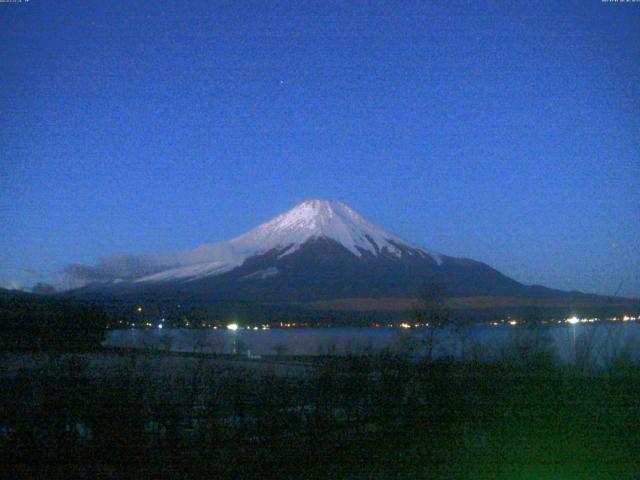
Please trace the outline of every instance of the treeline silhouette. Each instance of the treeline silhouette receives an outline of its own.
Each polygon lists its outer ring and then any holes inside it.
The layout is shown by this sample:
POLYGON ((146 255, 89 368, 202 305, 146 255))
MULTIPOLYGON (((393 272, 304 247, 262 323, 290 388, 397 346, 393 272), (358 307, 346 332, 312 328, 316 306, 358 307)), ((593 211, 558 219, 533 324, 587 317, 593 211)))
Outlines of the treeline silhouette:
POLYGON ((504 357, 500 363, 457 362, 452 360, 420 361, 404 355, 387 353, 354 357, 320 358, 303 372, 230 367, 202 357, 185 363, 171 354, 121 354, 117 363, 99 366, 108 354, 50 355, 30 368, 2 369, 0 422, 0 469, 23 478, 383 478, 482 479, 518 478, 615 479, 637 478, 640 462, 637 451, 640 440, 640 369, 635 363, 585 374, 557 364, 550 354, 504 357))
POLYGON ((2 290, 0 294, 0 350, 7 351, 21 350, 25 351, 52 350, 90 350, 99 348, 109 324, 109 318, 101 306, 94 303, 82 303, 50 296, 37 295, 20 292, 10 292, 2 290))

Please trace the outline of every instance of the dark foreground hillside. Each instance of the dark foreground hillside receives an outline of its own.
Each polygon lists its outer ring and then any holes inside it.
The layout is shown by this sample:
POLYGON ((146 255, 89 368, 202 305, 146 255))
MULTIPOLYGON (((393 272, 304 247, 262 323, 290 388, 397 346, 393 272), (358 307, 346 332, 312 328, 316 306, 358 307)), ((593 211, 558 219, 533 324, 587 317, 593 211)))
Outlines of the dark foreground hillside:
POLYGON ((25 358, 20 368, 15 369, 16 356, 3 358, 0 391, 0 468, 18 478, 314 478, 545 479, 633 479, 640 470, 640 366, 621 357, 606 368, 558 367, 548 352, 523 349, 498 364, 439 362, 415 362, 401 356, 384 355, 367 357, 320 359, 302 368, 253 368, 233 367, 204 357, 187 359, 165 354, 112 354, 115 359, 106 369, 96 366, 95 355, 52 355, 42 359, 25 358))

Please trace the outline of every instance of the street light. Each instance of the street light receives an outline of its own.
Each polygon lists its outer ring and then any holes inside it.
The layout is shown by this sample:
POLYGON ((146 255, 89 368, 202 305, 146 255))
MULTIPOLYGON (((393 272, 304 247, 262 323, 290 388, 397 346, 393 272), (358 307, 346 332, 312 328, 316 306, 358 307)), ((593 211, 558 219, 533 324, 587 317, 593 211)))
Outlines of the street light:
POLYGON ((231 331, 234 335, 233 334, 232 347, 232 354, 235 355, 238 353, 237 350, 237 337, 236 333, 239 328, 238 324, 236 323, 231 323, 227 325, 227 329, 231 331))
POLYGON ((576 326, 580 321, 574 314, 574 316, 567 319, 565 321, 571 325, 572 335, 572 343, 574 354, 574 366, 577 362, 576 340, 576 326))

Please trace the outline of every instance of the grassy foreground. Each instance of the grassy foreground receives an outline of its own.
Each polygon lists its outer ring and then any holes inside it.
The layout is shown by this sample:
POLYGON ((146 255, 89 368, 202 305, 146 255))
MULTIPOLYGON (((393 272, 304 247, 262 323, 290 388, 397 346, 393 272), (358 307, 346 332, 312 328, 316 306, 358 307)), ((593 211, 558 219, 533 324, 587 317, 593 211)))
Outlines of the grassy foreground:
POLYGON ((100 367, 90 355, 52 355, 16 369, 2 368, 0 415, 0 468, 16 478, 277 478, 582 479, 635 479, 640 469, 640 366, 626 361, 607 369, 576 372, 575 367, 557 365, 548 354, 504 359, 498 364, 447 361, 419 362, 394 354, 318 360, 314 366, 293 369, 253 368, 199 358, 188 360, 170 355, 150 356, 130 353, 100 367))

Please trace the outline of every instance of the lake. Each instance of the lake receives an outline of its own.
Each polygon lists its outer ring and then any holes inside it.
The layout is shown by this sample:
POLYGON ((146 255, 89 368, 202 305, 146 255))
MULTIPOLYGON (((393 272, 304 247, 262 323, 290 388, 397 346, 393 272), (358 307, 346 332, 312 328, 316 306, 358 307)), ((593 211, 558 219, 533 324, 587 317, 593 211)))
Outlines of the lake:
MULTIPOLYGON (((361 354, 389 349, 393 351, 419 351, 420 341, 426 329, 380 328, 284 328, 261 330, 240 329, 236 331, 225 329, 166 329, 122 329, 109 331, 103 345, 109 347, 140 348, 181 352, 191 352, 260 355, 286 354, 303 356, 361 354)), ((515 345, 525 346, 540 345, 554 350, 562 361, 571 361, 582 352, 587 352, 600 363, 608 363, 616 356, 623 354, 640 359, 640 325, 635 322, 602 322, 585 324, 548 324, 535 327, 503 325, 493 326, 474 326, 461 330, 446 329, 437 334, 434 351, 435 356, 449 355, 460 359, 473 357, 488 359, 497 358, 513 350, 515 345)))

